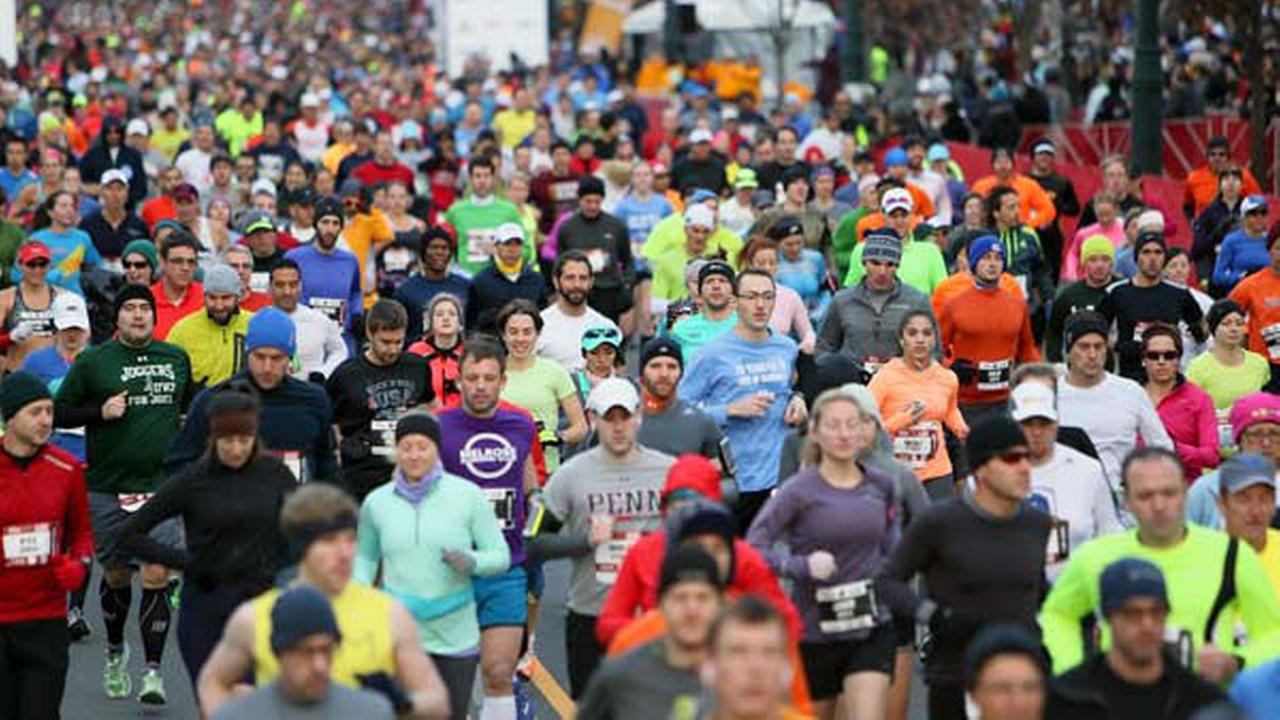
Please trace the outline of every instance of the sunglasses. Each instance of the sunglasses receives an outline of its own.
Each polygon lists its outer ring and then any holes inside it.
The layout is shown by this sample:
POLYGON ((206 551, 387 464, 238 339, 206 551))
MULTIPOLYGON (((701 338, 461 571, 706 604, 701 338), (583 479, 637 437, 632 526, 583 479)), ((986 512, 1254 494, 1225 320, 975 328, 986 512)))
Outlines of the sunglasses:
POLYGON ((25 266, 29 268, 46 268, 50 265, 50 261, 45 259, 37 259, 24 263, 25 266))
POLYGON ((1144 354, 1145 359, 1155 362, 1162 361, 1171 362, 1180 359, 1180 353, 1171 349, 1170 351, 1146 351, 1144 354))
POLYGON ((1028 450, 1010 450, 998 454, 997 457, 1003 463, 1012 465, 1020 463, 1024 461, 1029 460, 1030 454, 1028 450))
POLYGON ((582 338, 584 340, 592 340, 603 339, 616 341, 620 340, 620 335, 618 331, 612 328, 594 328, 584 331, 582 338))
POLYGON ((145 261, 124 261, 122 264, 125 269, 150 269, 150 264, 145 261))

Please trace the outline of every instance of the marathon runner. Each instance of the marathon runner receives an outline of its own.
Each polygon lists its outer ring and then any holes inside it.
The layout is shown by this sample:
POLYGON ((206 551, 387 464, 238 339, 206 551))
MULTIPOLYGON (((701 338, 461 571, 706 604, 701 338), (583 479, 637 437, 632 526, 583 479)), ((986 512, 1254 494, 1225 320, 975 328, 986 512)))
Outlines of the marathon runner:
POLYGON ((295 377, 323 383, 348 356, 348 350, 339 325, 323 313, 301 303, 302 284, 300 267, 294 260, 286 258, 275 264, 270 273, 270 289, 272 305, 289 317, 296 329, 297 349, 295 361, 289 372, 295 377))
POLYGON ((252 312, 241 312, 239 305, 240 281, 235 271, 226 265, 215 265, 204 274, 204 312, 194 312, 177 322, 170 331, 167 340, 184 351, 191 360, 194 383, 203 388, 218 384, 240 371, 244 360, 245 337, 252 312))
MULTIPOLYGON (((519 212, 513 204, 495 195, 496 175, 497 171, 493 161, 487 157, 472 157, 468 165, 469 195, 449 207, 444 216, 445 221, 455 229, 458 238, 456 262, 461 270, 473 276, 488 265, 499 241, 492 235, 499 226, 510 223, 521 226, 519 212)), ((526 239, 522 237, 520 258, 529 263, 533 257, 532 238, 526 239)))
POLYGON ((316 236, 313 242, 288 252, 284 257, 298 264, 302 278, 302 302, 337 323, 347 334, 348 341, 363 334, 356 321, 363 316, 359 263, 352 252, 336 247, 346 219, 341 205, 331 198, 322 198, 316 202, 316 236))

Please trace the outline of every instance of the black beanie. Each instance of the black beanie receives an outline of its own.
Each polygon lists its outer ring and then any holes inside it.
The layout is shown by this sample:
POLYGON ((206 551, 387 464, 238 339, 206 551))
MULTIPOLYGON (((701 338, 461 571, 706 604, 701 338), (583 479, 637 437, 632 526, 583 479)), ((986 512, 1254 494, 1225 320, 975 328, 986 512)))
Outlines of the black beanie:
POLYGON ((1100 334, 1105 341, 1109 335, 1110 325, 1106 317, 1095 311, 1079 311, 1070 315, 1064 323, 1063 338, 1063 351, 1066 355, 1078 340, 1088 334, 1100 334))
POLYGON ((395 429, 395 438, 397 442, 404 437, 411 434, 420 434, 425 435, 433 441, 438 449, 441 444, 441 429, 438 421, 433 414, 421 411, 413 411, 402 416, 397 423, 395 429))
POLYGON ((669 357, 675 360, 683 370, 683 361, 682 350, 679 342, 673 338, 665 336, 660 336, 649 341, 643 346, 640 363, 641 372, 652 359, 659 357, 669 357))
POLYGON ((1003 452, 1015 447, 1028 445, 1021 425, 1006 414, 988 416, 979 420, 972 428, 966 442, 966 452, 971 470, 975 470, 1003 452))
POLYGON ((46 383, 30 372, 24 371, 17 371, 6 377, 0 385, 0 416, 5 421, 9 420, 27 405, 37 401, 51 399, 51 394, 46 383))
POLYGON ((324 217, 329 216, 336 217, 342 224, 345 220, 343 205, 336 199, 330 196, 324 196, 315 202, 314 219, 317 222, 324 217))
POLYGON ((581 198, 592 195, 597 195, 601 196, 605 195, 605 186, 603 181, 599 178, 588 174, 580 179, 577 190, 577 197, 581 198))
POLYGON ((156 301, 154 295, 148 287, 140 285, 127 284, 117 294, 114 301, 114 306, 113 321, 118 322, 118 316, 121 309, 127 301, 141 299, 146 301, 150 307, 154 316, 156 313, 156 301))
POLYGON ((660 599, 671 587, 684 582, 702 582, 710 585, 720 591, 723 587, 715 560, 703 549, 695 545, 670 547, 664 557, 659 579, 658 595, 660 599))
POLYGON ((1222 299, 1214 303, 1207 312, 1206 321, 1211 335, 1215 334, 1218 327, 1227 316, 1234 313, 1245 317, 1246 313, 1240 305, 1231 299, 1222 299))

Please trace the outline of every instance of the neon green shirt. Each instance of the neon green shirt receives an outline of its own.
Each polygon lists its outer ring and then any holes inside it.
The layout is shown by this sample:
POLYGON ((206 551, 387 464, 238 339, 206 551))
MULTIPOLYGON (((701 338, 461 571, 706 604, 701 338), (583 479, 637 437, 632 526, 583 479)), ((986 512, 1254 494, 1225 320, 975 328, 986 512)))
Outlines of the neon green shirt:
MULTIPOLYGON (((927 297, 932 297, 934 291, 948 276, 944 259, 938 246, 930 241, 911 241, 904 244, 901 260, 896 276, 905 283, 917 289, 927 297)), ((851 287, 857 284, 866 273, 862 263, 862 256, 865 243, 859 243, 849 256, 849 268, 844 280, 843 287, 851 287)))
MULTIPOLYGON (((1054 674, 1065 672, 1084 660, 1081 620, 1100 610, 1100 578, 1104 569, 1119 558, 1138 557, 1155 563, 1164 574, 1171 607, 1166 632, 1187 633, 1195 651, 1203 644, 1206 624, 1219 588, 1229 537, 1224 533, 1188 523, 1186 538, 1175 547, 1159 549, 1140 544, 1135 530, 1103 536, 1087 543, 1074 553, 1043 604, 1038 618, 1045 645, 1052 657, 1054 674)), ((1280 600, 1257 554, 1245 543, 1241 543, 1237 559, 1235 597, 1226 607, 1211 635, 1219 648, 1243 656, 1250 667, 1280 654, 1280 600), (1232 617, 1239 617, 1247 632, 1247 644, 1240 646, 1235 641, 1232 617)), ((1102 622, 1101 649, 1110 647, 1109 630, 1102 622)))
POLYGON ((1244 365, 1232 367, 1225 366, 1210 352, 1203 353, 1191 361, 1187 368, 1186 375, 1188 379, 1209 394, 1216 408, 1227 409, 1239 398, 1259 390, 1270 380, 1270 365, 1267 359, 1255 352, 1245 351, 1244 365))
POLYGON ((246 119, 238 108, 232 107, 219 114, 215 120, 215 128, 221 137, 227 142, 229 151, 232 157, 238 157, 249 139, 262 133, 264 122, 262 112, 256 112, 252 118, 246 119))
MULTIPOLYGON (((456 229, 458 240, 457 262, 460 268, 472 276, 487 266, 492 258, 493 244, 492 232, 505 223, 514 223, 523 227, 524 221, 515 205, 506 200, 491 196, 483 201, 477 203, 473 197, 469 196, 452 204, 445 214, 445 220, 456 229)), ((525 258, 530 257, 533 239, 525 235, 525 258)))
MULTIPOLYGON (((570 396, 576 397, 576 389, 568 372, 558 362, 537 356, 532 366, 524 370, 517 370, 507 365, 507 382, 501 394, 502 399, 519 406, 533 414, 541 432, 555 432, 559 427, 560 403, 570 396)), ((560 463, 559 453, 549 447, 546 458, 548 476, 558 468, 560 463)))
MULTIPOLYGON (((641 248, 641 254, 648 260, 652 262, 671 250, 683 247, 686 242, 683 216, 677 213, 668 216, 655 225, 641 248)), ((743 248, 743 241, 738 235, 723 226, 718 226, 708 239, 705 257, 711 257, 723 253, 730 265, 736 266, 738 256, 743 248)))

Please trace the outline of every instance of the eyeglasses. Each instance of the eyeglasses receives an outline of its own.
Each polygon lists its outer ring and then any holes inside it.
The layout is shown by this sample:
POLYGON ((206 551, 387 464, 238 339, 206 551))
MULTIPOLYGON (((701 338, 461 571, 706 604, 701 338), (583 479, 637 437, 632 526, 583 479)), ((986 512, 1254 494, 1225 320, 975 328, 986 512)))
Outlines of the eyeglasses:
POLYGON ((23 263, 26 267, 35 269, 46 268, 50 265, 50 261, 46 259, 38 259, 23 263))
POLYGON ((776 298, 776 294, 772 292, 766 292, 762 293, 751 293, 743 294, 738 296, 739 300, 747 302, 773 302, 776 298))
POLYGON ((1162 351, 1149 351, 1144 352, 1144 357, 1148 360, 1155 362, 1163 361, 1168 362, 1176 361, 1180 358, 1180 354, 1176 350, 1162 351))
POLYGON ((1271 443, 1280 442, 1280 430, 1274 429, 1251 428, 1241 433, 1241 438, 1261 442, 1271 443))
POLYGON ((197 264, 197 259, 193 258, 167 258, 165 263, 182 266, 193 266, 197 264))
POLYGON ((150 264, 146 261, 126 261, 121 264, 126 269, 150 269, 150 264))
POLYGON ((1006 464, 1018 464, 1029 459, 1030 455, 1029 450, 1010 450, 998 454, 997 456, 1000 461, 1006 464))

